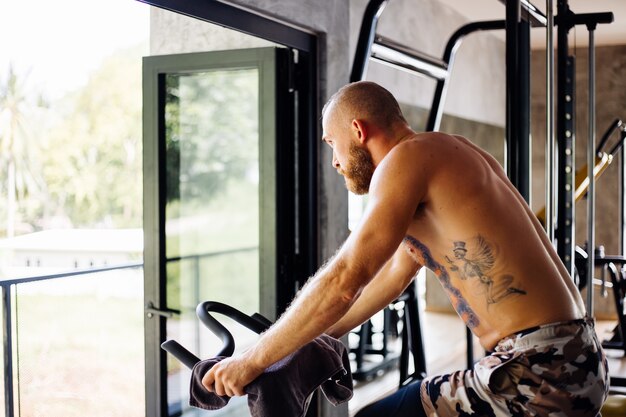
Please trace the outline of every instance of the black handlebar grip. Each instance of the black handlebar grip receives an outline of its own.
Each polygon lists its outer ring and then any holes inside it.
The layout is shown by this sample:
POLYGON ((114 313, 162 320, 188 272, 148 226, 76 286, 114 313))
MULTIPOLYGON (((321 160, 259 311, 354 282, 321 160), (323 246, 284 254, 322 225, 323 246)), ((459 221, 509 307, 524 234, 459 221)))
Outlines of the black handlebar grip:
POLYGON ((200 359, 177 342, 173 340, 167 340, 160 345, 166 351, 171 354, 184 364, 187 368, 192 369, 196 363, 200 362, 200 359))

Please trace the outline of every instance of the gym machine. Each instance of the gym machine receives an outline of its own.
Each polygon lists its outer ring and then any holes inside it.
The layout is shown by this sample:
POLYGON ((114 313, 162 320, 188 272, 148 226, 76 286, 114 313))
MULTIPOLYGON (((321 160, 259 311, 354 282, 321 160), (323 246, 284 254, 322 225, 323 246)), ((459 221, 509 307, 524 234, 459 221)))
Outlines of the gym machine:
MULTIPOLYGON (((448 41, 441 59, 400 44, 377 34, 376 29, 378 21, 389 0, 370 0, 365 10, 360 30, 350 77, 351 82, 365 79, 369 59, 402 70, 433 79, 437 83, 426 127, 427 132, 439 130, 443 113, 443 108, 456 53, 465 37, 473 32, 505 29, 505 20, 474 22, 465 25, 455 31, 448 41)), ((415 378, 420 378, 426 374, 426 368, 416 288, 414 282, 397 301, 403 301, 402 330, 402 346, 400 356, 400 385, 405 385, 415 378), (413 373, 409 374, 409 350, 413 357, 413 373)), ((359 342, 354 351, 356 356, 357 368, 353 375, 359 379, 367 379, 378 373, 382 369, 395 365, 397 357, 389 354, 385 344, 390 330, 386 325, 382 330, 383 348, 374 350, 371 345, 371 323, 367 322, 358 329, 359 342), (372 366, 364 366, 362 358, 365 353, 373 353, 381 356, 381 361, 372 366)), ((473 364, 473 337, 468 328, 466 332, 467 346, 467 359, 468 367, 473 364)), ((529 4, 525 2, 528 13, 537 24, 545 23, 545 17, 529 4)), ((388 308, 384 311, 386 323, 388 314, 397 314, 388 308)))
MULTIPOLYGON (((595 203, 594 176, 596 163, 595 146, 595 56, 594 33, 598 24, 607 24, 613 21, 613 13, 574 14, 570 9, 567 0, 558 0, 556 18, 552 0, 546 0, 546 16, 527 0, 500 0, 506 6, 506 19, 471 23, 460 28, 449 39, 442 58, 434 57, 376 34, 377 23, 389 0, 370 0, 365 11, 360 31, 350 78, 351 82, 365 79, 369 59, 389 66, 433 79, 437 83, 425 131, 437 131, 440 126, 449 81, 456 53, 464 37, 474 32, 506 29, 506 142, 507 146, 506 167, 509 177, 526 201, 530 202, 530 28, 546 27, 546 206, 544 215, 546 230, 550 240, 556 242, 558 254, 573 277, 575 248, 574 231, 574 168, 575 121, 574 56, 569 55, 568 32, 576 26, 585 24, 590 34, 589 86, 589 179, 585 185, 588 189, 589 219, 593 218, 595 203), (553 28, 558 27, 557 46, 557 106, 556 124, 554 114, 554 71, 553 28)), ((413 354, 415 375, 427 373, 418 315, 411 327, 404 323, 404 333, 409 333, 410 349, 413 354)), ((467 328, 467 366, 471 367, 473 363, 472 333, 467 328)), ((410 297, 405 308, 418 313, 417 300, 410 297)), ((362 333, 359 340, 361 353, 370 336, 362 333)), ((588 234, 593 248, 594 224, 590 220, 588 234)), ((587 297, 588 308, 593 312, 593 293, 587 297)), ((624 239, 623 201, 622 197, 622 243, 624 239)), ((593 277, 593 266, 588 268, 588 276, 593 277)), ((590 265, 596 264, 592 253, 590 265)), ((401 369, 401 375, 407 375, 406 369, 401 369)))

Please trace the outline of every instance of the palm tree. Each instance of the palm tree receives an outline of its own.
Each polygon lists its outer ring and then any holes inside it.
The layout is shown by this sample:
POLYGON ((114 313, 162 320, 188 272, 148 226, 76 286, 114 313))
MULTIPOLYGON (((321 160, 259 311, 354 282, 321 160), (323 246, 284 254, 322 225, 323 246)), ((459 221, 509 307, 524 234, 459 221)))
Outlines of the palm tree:
POLYGON ((0 84, 0 171, 6 175, 7 204, 6 237, 13 237, 15 233, 17 206, 18 200, 25 198, 28 193, 40 189, 42 183, 39 176, 34 174, 31 161, 32 145, 26 121, 33 111, 33 107, 29 102, 25 92, 24 79, 20 79, 14 70, 13 65, 9 65, 8 74, 5 83, 0 84))

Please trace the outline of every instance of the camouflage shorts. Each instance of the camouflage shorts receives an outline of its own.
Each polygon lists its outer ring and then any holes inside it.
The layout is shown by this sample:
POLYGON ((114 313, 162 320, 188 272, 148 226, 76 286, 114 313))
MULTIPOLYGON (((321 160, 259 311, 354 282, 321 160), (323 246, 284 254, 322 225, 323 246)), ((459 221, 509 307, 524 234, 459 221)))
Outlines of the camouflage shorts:
POLYGON ((427 416, 521 416, 560 417, 597 416, 607 395, 609 387, 607 362, 590 318, 575 321, 538 326, 501 340, 492 353, 476 363, 472 370, 459 371, 449 374, 425 378, 421 386, 421 398, 427 416))

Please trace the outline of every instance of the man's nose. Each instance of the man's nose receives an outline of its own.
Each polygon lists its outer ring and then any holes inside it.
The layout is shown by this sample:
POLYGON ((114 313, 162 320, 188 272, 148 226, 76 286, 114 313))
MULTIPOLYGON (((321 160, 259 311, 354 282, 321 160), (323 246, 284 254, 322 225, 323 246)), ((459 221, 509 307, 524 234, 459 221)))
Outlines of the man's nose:
POLYGON ((336 157, 335 152, 333 152, 332 159, 333 168, 338 169, 340 166, 339 162, 336 157))

